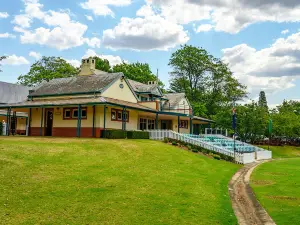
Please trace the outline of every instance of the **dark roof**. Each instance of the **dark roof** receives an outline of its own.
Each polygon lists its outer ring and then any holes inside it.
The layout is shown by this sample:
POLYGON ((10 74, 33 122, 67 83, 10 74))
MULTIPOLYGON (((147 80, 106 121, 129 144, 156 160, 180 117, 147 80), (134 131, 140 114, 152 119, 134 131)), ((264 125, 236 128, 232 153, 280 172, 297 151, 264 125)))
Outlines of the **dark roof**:
MULTIPOLYGON (((18 108, 27 107, 36 107, 45 106, 43 107, 52 106, 57 106, 76 105, 80 104, 82 105, 105 104, 105 103, 109 104, 110 103, 116 105, 127 106, 125 107, 139 109, 143 110, 156 112, 156 110, 154 110, 148 107, 135 103, 110 98, 106 97, 99 97, 95 98, 87 97, 81 97, 83 98, 65 99, 49 99, 43 100, 25 101, 21 103, 14 104, 10 104, 6 106, 13 107, 20 107, 18 108)), ((2 108, 1 104, 0 108, 2 108)))
POLYGON ((162 96, 161 92, 160 92, 159 88, 156 84, 150 85, 142 83, 132 80, 128 79, 129 82, 133 89, 136 93, 149 93, 158 96, 162 96))
POLYGON ((215 121, 205 118, 196 116, 193 116, 193 120, 197 120, 211 123, 215 123, 215 121))
POLYGON ((165 94, 163 97, 169 100, 165 102, 163 106, 163 108, 173 108, 177 106, 181 100, 185 97, 185 93, 168 93, 170 94, 165 94))
POLYGON ((115 80, 124 76, 123 73, 107 73, 102 71, 96 70, 95 74, 86 76, 83 75, 81 76, 78 75, 73 77, 65 78, 54 79, 48 82, 44 82, 34 89, 34 92, 29 95, 32 96, 55 95, 65 94, 84 93, 101 92, 115 80))
POLYGON ((29 87, 24 86, 20 85, 3 82, 0 82, 0 104, 5 104, 16 103, 21 102, 26 100, 29 93, 29 87))

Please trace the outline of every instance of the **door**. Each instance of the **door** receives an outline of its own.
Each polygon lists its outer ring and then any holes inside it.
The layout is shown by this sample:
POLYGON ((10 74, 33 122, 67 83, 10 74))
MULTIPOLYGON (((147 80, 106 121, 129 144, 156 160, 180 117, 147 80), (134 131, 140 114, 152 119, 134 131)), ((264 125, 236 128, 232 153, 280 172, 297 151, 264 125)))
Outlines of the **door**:
POLYGON ((162 120, 161 123, 161 129, 164 130, 172 130, 172 121, 166 120, 162 120))
POLYGON ((45 114, 45 136, 52 136, 53 120, 53 109, 46 109, 45 114))

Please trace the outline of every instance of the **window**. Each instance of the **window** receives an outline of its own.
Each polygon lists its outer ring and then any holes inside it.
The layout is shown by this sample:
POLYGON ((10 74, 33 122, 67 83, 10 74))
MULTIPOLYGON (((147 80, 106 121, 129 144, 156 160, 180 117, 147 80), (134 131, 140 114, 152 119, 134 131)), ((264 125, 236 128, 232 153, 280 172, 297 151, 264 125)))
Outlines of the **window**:
MULTIPOLYGON (((63 120, 64 119, 78 119, 78 108, 64 108, 63 120)), ((87 119, 87 108, 81 108, 81 119, 87 119)))
MULTIPOLYGON (((111 120, 114 121, 121 121, 122 123, 122 117, 123 111, 122 109, 118 110, 120 109, 112 109, 111 112, 111 120)), ((129 122, 129 113, 127 110, 124 115, 124 120, 127 122, 129 122)))
POLYGON ((152 130, 155 129, 155 120, 149 119, 148 122, 148 130, 152 130))
POLYGON ((186 120, 182 120, 181 119, 179 128, 189 129, 188 128, 188 121, 186 120))
POLYGON ((140 118, 139 121, 139 130, 151 130, 155 129, 155 121, 154 119, 150 119, 140 118))
POLYGON ((64 119, 70 119, 71 117, 71 109, 64 109, 64 119))
POLYGON ((147 128, 147 119, 140 118, 140 130, 146 130, 147 128))

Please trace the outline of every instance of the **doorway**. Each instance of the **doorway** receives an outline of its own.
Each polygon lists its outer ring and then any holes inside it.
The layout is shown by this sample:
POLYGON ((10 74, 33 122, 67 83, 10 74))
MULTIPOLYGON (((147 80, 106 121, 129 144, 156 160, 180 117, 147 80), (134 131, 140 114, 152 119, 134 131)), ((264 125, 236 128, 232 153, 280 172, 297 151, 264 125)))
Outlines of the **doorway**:
POLYGON ((52 136, 53 120, 53 109, 46 109, 45 114, 45 136, 52 136))
POLYGON ((170 120, 162 120, 161 123, 161 129, 164 130, 172 130, 172 121, 170 120))

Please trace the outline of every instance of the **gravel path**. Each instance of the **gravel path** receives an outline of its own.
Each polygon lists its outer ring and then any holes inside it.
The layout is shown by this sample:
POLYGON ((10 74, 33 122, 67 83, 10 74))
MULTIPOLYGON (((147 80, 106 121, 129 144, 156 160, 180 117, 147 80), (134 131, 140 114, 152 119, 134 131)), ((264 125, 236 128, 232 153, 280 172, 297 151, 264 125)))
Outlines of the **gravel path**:
POLYGON ((255 168, 255 167, 264 162, 255 162, 257 163, 248 164, 239 170, 232 178, 229 184, 229 191, 234 211, 240 225, 273 225, 276 223, 272 219, 264 209, 259 203, 256 198, 251 188, 249 183, 251 174, 255 168))

